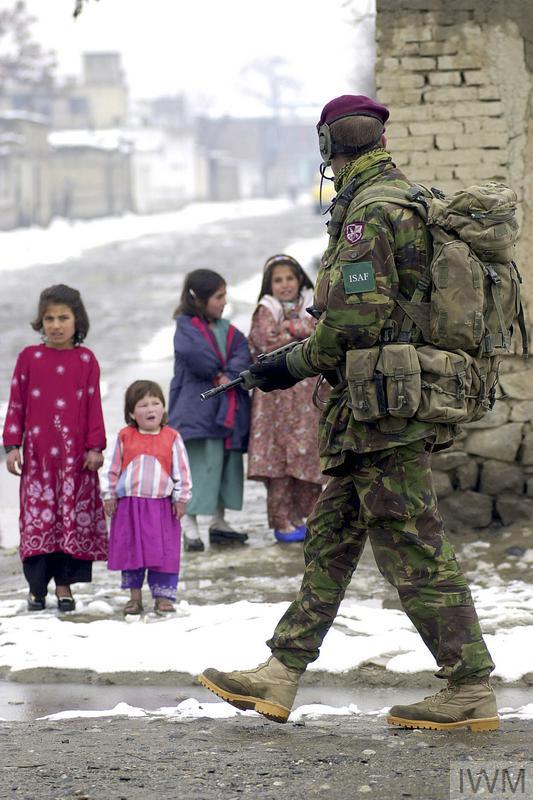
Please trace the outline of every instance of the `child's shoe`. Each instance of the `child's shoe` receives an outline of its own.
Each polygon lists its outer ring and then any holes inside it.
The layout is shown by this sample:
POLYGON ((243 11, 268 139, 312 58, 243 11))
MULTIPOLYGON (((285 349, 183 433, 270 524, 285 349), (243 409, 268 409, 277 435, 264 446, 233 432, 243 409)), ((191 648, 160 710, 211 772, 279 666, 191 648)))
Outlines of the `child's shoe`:
POLYGON ((185 535, 183 537, 183 544, 185 552, 199 552, 204 551, 205 547, 203 541, 199 537, 195 538, 191 538, 185 535))
POLYGON ((75 610, 76 606, 75 599, 71 596, 64 596, 62 597, 57 597, 57 604, 59 612, 71 612, 75 610))
POLYGON ((232 529, 223 529, 212 526, 209 529, 209 539, 211 544, 244 544, 248 539, 248 534, 238 532, 232 529))
POLYGON ((143 610, 142 602, 139 600, 131 598, 126 604, 123 609, 123 616, 129 616, 140 615, 143 610))
POLYGON ((155 597, 154 610, 157 615, 162 616, 175 612, 175 607, 173 603, 169 598, 165 597, 155 597))
POLYGON ((292 531, 288 532, 283 532, 275 530, 274 535, 277 541, 281 543, 285 543, 300 542, 304 540, 307 532, 306 526, 305 524, 296 528, 292 531))
POLYGON ((37 597, 30 593, 27 599, 27 607, 28 611, 37 611, 44 610, 46 606, 46 597, 37 597))

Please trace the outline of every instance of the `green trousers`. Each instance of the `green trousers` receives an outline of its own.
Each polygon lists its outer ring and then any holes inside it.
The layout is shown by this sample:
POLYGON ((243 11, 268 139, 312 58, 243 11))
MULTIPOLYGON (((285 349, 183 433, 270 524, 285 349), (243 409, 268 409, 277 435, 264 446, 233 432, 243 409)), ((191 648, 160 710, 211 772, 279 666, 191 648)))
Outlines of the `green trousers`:
POLYGON ((437 676, 456 682, 477 682, 487 678, 494 666, 484 641, 468 585, 457 563, 452 545, 444 533, 434 491, 428 451, 422 439, 410 445, 379 452, 353 455, 347 474, 329 479, 307 523, 308 531, 304 546, 305 570, 298 596, 277 625, 273 636, 267 643, 274 655, 288 667, 302 671, 318 657, 321 644, 334 620, 368 537, 380 572, 397 589, 402 606, 440 667, 437 676))

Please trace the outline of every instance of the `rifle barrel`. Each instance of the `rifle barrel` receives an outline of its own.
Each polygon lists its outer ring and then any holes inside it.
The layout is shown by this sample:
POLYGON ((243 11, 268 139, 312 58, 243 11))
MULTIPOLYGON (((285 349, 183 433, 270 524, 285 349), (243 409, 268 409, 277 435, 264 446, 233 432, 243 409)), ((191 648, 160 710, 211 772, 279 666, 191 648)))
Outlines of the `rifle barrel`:
POLYGON ((202 401, 208 399, 226 391, 243 383, 243 379, 239 377, 228 383, 220 385, 213 388, 204 392, 200 396, 202 401))

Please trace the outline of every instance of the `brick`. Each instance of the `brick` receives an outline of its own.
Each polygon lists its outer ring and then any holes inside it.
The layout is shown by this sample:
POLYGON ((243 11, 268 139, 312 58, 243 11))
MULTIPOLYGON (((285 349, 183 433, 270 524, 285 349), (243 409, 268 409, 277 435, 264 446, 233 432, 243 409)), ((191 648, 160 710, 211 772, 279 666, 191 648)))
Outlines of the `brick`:
POLYGON ((397 70, 400 66, 400 59, 395 57, 385 56, 377 59, 375 66, 376 71, 390 71, 397 70))
POLYGON ((454 137, 447 135, 437 135, 435 141, 437 150, 450 150, 454 149, 454 137))
POLYGON ((435 170, 429 163, 428 165, 420 166, 416 166, 417 176, 417 181, 421 182, 425 184, 432 184, 435 182, 436 174, 435 170))
POLYGON ((493 133, 498 132, 503 132, 507 133, 508 129, 507 120, 503 118, 489 118, 485 117, 483 118, 469 119, 462 122, 466 133, 477 133, 481 131, 485 131, 493 133))
MULTIPOLYGON (((427 121, 433 117, 433 109, 427 106, 419 105, 413 108, 399 105, 397 106, 395 101, 390 106, 391 117, 394 121, 409 122, 415 121, 420 122, 427 121)), ((378 96, 379 101, 382 102, 381 93, 378 96)))
POLYGON ((408 55, 420 55, 420 44, 417 42, 403 42, 396 37, 395 37, 392 42, 388 43, 386 47, 388 54, 392 57, 402 57, 408 55))
POLYGON ((418 167, 422 167, 427 165, 429 160, 427 152, 419 151, 412 151, 410 155, 410 164, 418 167))
POLYGON ((436 180, 441 181, 448 181, 453 179, 454 175, 453 168, 446 166, 437 166, 435 172, 436 180))
POLYGON ((442 4, 440 11, 428 11, 428 13, 424 14, 424 23, 429 26, 448 27, 454 25, 461 25, 471 21, 471 16, 469 12, 460 10, 453 13, 446 11, 442 11, 442 4))
MULTIPOLYGON (((467 36, 470 43, 476 36, 483 40, 479 44, 484 44, 481 27, 470 22, 464 25, 458 25, 438 26, 433 28, 433 37, 434 41, 447 41, 458 46, 460 52, 464 53, 468 52, 465 42, 467 36)), ((473 52, 477 54, 482 52, 479 45, 478 47, 474 39, 473 46, 473 52)))
POLYGON ((462 148, 472 146, 473 143, 477 147, 488 148, 507 148, 509 139, 507 133, 499 132, 491 133, 487 131, 479 131, 479 128, 477 133, 460 135, 456 137, 456 146, 462 148))
POLYGON ((446 39, 442 41, 421 42, 419 46, 419 52, 421 56, 429 56, 452 55, 457 54, 460 50, 458 42, 452 40, 446 39))
POLYGON ((480 100, 501 100, 501 93, 498 87, 491 84, 490 85, 484 86, 479 87, 478 92, 480 100))
MULTIPOLYGON (((416 58, 406 57, 401 59, 401 68, 410 71, 434 71, 437 67, 437 59, 432 57, 420 57, 416 58)), ((451 56, 443 56, 437 58, 454 58, 451 56)))
POLYGON ((471 148, 469 149, 447 151, 443 150, 432 153, 432 162, 436 164, 440 164, 452 166, 482 164, 484 150, 471 148))
POLYGON ((391 140, 391 148, 395 151, 403 150, 414 151, 425 151, 433 147, 433 137, 429 136, 420 137, 412 136, 395 139, 393 143, 391 140))
POLYGON ((471 117, 494 116, 500 116, 504 113, 504 109, 502 103, 497 101, 478 101, 480 102, 461 103, 453 107, 452 112, 452 117, 458 119, 471 117))
POLYGON ((450 86, 459 86, 462 82, 462 77, 460 71, 453 71, 451 72, 440 72, 430 73, 428 76, 430 85, 435 87, 450 86))
POLYGON ((380 94, 381 102, 387 105, 395 102, 407 106, 412 106, 420 104, 422 99, 422 89, 396 89, 387 87, 380 90, 380 94))
POLYGON ((459 70, 478 69, 482 67, 483 65, 481 58, 464 54, 459 54, 455 56, 441 56, 437 57, 438 67, 439 70, 459 70))
POLYGON ((466 85, 485 85, 490 83, 490 77, 488 71, 481 69, 470 69, 463 72, 464 77, 466 85))
POLYGON ((387 138, 390 140, 403 137, 407 137, 409 134, 409 130, 407 125, 399 123, 392 123, 389 125, 387 125, 387 138))
POLYGON ((391 89, 395 88, 404 89, 414 89, 422 87, 425 83, 424 76, 418 73, 400 73, 388 73, 382 77, 384 77, 383 83, 381 85, 386 89, 391 89))
POLYGON ((421 24, 414 26, 406 26, 402 24, 401 29, 401 37, 406 42, 426 42, 431 41, 432 37, 430 28, 421 24))
POLYGON ((444 87, 425 90, 423 93, 425 103, 452 103, 456 102, 467 103, 478 100, 478 91, 477 87, 472 87, 461 86, 457 87, 444 87))
POLYGON ((401 0, 399 3, 398 0, 392 4, 397 11, 399 8, 414 9, 424 11, 433 10, 438 11, 442 9, 443 5, 442 0, 401 0))
POLYGON ((400 168, 408 166, 411 163, 409 151, 398 151, 398 153, 394 153, 393 158, 395 164, 400 168))
POLYGON ((427 122, 413 122, 408 124, 408 127, 411 134, 416 135, 446 134, 451 135, 455 134, 459 135, 463 133, 464 127, 462 123, 454 121, 431 120, 427 122))
POLYGON ((454 171, 457 178, 461 180, 465 183, 474 183, 480 180, 495 180, 504 182, 508 182, 509 177, 506 169, 501 167, 495 168, 482 163, 476 164, 474 168, 463 166, 456 167, 454 171))

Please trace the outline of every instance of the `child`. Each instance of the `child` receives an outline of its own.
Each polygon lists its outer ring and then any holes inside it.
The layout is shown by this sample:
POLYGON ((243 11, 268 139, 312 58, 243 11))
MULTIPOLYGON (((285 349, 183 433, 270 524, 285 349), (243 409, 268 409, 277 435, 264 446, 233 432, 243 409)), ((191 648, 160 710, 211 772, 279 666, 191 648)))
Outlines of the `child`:
POLYGON ((181 530, 180 522, 191 494, 191 481, 187 456, 180 434, 168 426, 163 392, 157 383, 147 380, 137 380, 126 390, 124 415, 127 426, 119 432, 108 469, 105 476, 102 494, 106 513, 112 518, 110 535, 108 569, 122 571, 122 588, 130 590, 130 599, 123 611, 125 615, 138 615, 143 611, 141 591, 146 568, 149 587, 155 602, 155 612, 161 615, 173 612, 179 575, 181 530))
POLYGON ((226 283, 220 275, 208 269, 197 269, 186 276, 179 305, 175 312, 176 330, 174 338, 175 366, 170 390, 169 413, 170 423, 181 431, 188 452, 193 482, 192 497, 183 520, 185 550, 204 550, 204 545, 199 535, 197 514, 212 516, 209 531, 210 542, 220 544, 236 542, 244 543, 248 537, 246 533, 237 533, 224 519, 225 508, 241 510, 243 497, 243 453, 246 449, 249 429, 249 397, 247 391, 236 388, 204 402, 200 401, 200 394, 209 388, 230 382, 249 366, 250 354, 245 337, 222 316, 226 301, 226 283))
MULTIPOLYGON (((319 412, 311 401, 317 378, 307 378, 288 390, 265 393, 255 389, 252 398, 252 416, 248 463, 248 475, 250 479, 264 481, 267 489, 268 522, 279 542, 291 542, 304 540, 306 531, 304 518, 308 516, 320 493, 323 480, 320 470, 317 443, 319 412)), ((253 315, 249 339, 253 358, 289 343, 308 338, 317 322, 304 310, 313 303, 312 283, 298 262, 289 255, 282 254, 269 258, 265 264, 258 305, 253 315)))
POLYGON ((48 583, 53 577, 59 611, 72 611, 76 608, 70 584, 92 581, 92 561, 107 559, 107 535, 104 514, 100 498, 97 471, 103 463, 102 451, 106 445, 99 386, 99 366, 92 352, 81 345, 89 330, 88 316, 78 291, 61 284, 46 288, 39 297, 37 315, 31 327, 42 334, 42 344, 27 347, 19 354, 11 383, 11 393, 3 434, 9 473, 21 475, 20 494, 20 552, 24 574, 29 585, 28 611, 45 609, 48 583))

